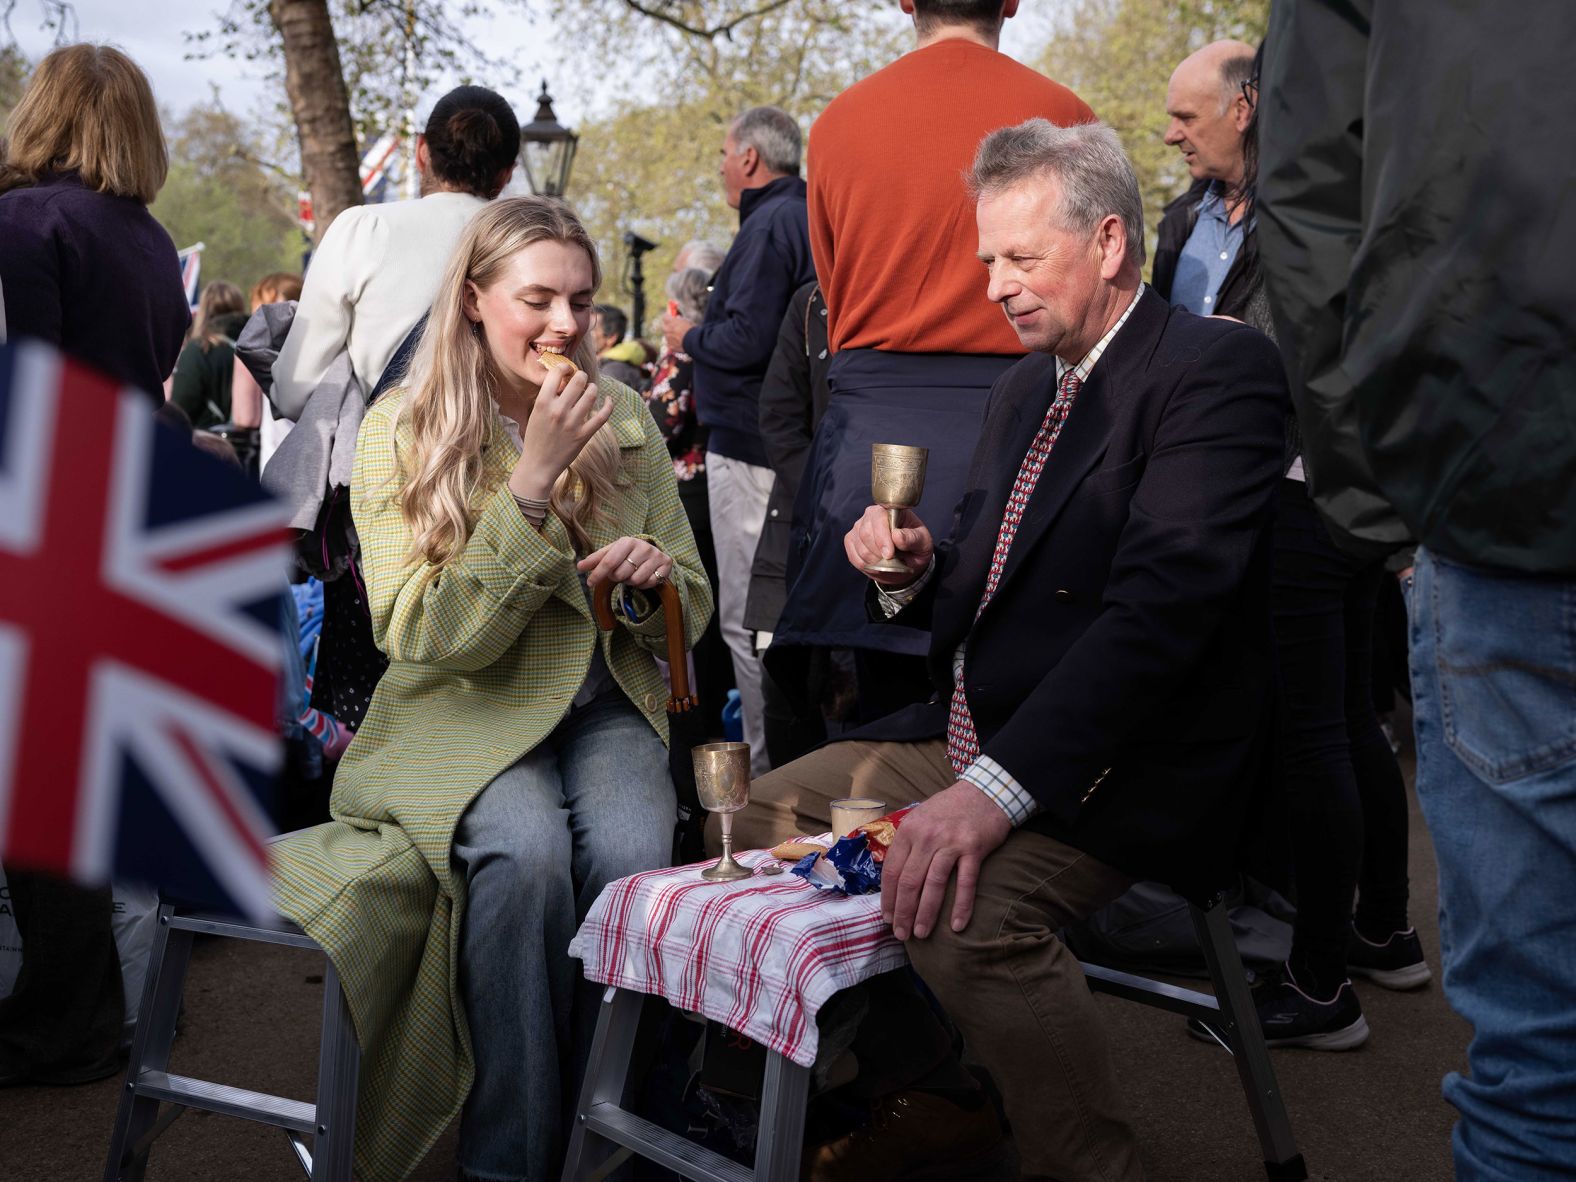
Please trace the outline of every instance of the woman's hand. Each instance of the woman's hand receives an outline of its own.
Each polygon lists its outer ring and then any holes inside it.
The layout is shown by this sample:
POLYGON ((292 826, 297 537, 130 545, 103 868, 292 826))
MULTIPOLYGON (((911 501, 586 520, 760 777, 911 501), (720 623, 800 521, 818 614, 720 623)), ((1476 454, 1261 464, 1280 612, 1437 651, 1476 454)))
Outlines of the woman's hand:
POLYGON ((589 584, 595 588, 607 583, 619 583, 642 590, 658 587, 667 579, 673 564, 673 559, 646 540, 625 536, 592 553, 577 563, 577 569, 586 573, 589 584))
POLYGON ((597 391, 583 371, 577 371, 565 383, 562 368, 549 370, 524 425, 521 454, 509 479, 510 490, 518 496, 536 500, 546 500, 559 477, 579 455, 586 444, 609 419, 613 409, 613 399, 604 399, 599 406, 597 391))
POLYGON ((880 506, 869 506, 845 537, 845 551, 851 565, 889 591, 900 589, 914 582, 929 567, 934 550, 932 537, 928 529, 911 509, 899 510, 898 528, 891 529, 887 510, 880 506), (872 563, 894 556, 907 568, 907 573, 882 572, 869 569, 872 563))

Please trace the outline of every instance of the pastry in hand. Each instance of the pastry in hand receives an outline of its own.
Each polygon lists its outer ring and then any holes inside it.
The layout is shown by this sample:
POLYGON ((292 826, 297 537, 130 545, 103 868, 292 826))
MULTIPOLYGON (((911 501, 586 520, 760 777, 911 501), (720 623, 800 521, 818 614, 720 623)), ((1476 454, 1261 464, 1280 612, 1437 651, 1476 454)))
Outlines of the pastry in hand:
POLYGON ((580 368, 565 354, 549 351, 544 349, 538 353, 539 360, 545 368, 566 370, 566 378, 573 376, 580 368))

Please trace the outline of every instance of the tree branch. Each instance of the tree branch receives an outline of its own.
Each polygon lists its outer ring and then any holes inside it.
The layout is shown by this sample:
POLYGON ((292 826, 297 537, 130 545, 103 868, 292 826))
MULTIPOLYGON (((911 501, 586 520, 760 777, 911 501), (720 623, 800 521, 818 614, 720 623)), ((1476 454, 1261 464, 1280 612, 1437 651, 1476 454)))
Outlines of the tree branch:
POLYGON ((720 36, 731 40, 732 30, 752 20, 787 6, 793 0, 770 0, 757 8, 709 28, 704 28, 690 24, 680 18, 659 10, 640 0, 623 0, 624 4, 635 12, 668 25, 688 35, 712 41, 720 36))

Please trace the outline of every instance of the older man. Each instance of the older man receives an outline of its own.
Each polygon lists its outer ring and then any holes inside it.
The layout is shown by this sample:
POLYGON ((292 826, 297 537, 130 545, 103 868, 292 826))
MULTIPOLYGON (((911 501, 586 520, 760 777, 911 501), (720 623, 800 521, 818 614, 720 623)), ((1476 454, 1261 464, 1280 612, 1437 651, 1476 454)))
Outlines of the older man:
POLYGON ((730 124, 722 147, 720 172, 728 205, 740 212, 740 230, 715 276, 704 322, 698 326, 678 314, 663 317, 664 340, 670 349, 688 354, 694 360, 694 389, 699 421, 708 428, 707 479, 719 578, 717 619, 732 658, 743 709, 744 735, 752 750, 752 766, 758 775, 769 767, 764 739, 762 673, 754 642, 743 621, 754 553, 764 524, 773 475, 758 426, 758 394, 774 350, 782 318, 796 289, 814 279, 806 209, 806 185, 800 177, 801 133, 792 117, 775 107, 754 107, 730 124))
POLYGON ((1274 344, 1249 327, 1172 308, 1142 285, 1142 208, 1136 180, 1113 132, 1100 124, 1060 128, 1038 118, 994 133, 982 142, 970 176, 989 293, 1030 353, 994 385, 966 491, 940 544, 912 512, 890 531, 884 511, 872 506, 845 538, 848 559, 859 570, 896 553, 908 573, 875 576, 866 603, 892 627, 925 626, 937 695, 764 777, 737 829, 748 844, 826 828, 831 798, 857 795, 920 805, 906 816, 885 866, 882 907, 918 970, 1001 1087, 1026 1179, 1134 1179, 1142 1173, 1099 1021, 1077 961, 1054 933, 1119 895, 1135 878, 1160 879, 1197 898, 1219 886, 1231 871, 1270 686, 1267 529, 1281 465, 1287 392, 1274 344))
POLYGON ((1160 226, 1151 282, 1159 296, 1200 315, 1224 314, 1244 319, 1243 310, 1256 284, 1256 246, 1244 182, 1245 164, 1244 146, 1256 99, 1250 90, 1255 50, 1241 41, 1223 40, 1207 45, 1177 65, 1168 85, 1166 143, 1178 148, 1195 183, 1166 208, 1160 226))

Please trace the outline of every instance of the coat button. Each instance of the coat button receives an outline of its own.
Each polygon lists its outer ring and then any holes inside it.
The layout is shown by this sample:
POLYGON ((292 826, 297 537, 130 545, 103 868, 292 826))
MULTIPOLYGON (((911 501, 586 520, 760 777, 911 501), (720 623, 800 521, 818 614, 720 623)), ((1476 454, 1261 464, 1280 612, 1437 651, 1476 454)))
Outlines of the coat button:
POLYGON ((1054 593, 1054 598, 1060 602, 1069 602, 1073 601, 1074 597, 1073 593, 1067 589, 1057 589, 1054 593))
POLYGON ((658 705, 658 695, 654 692, 646 692, 643 702, 645 710, 649 713, 654 712, 658 705))
POLYGON ((770 517, 774 519, 778 518, 780 511, 776 508, 772 508, 770 511, 770 517))

